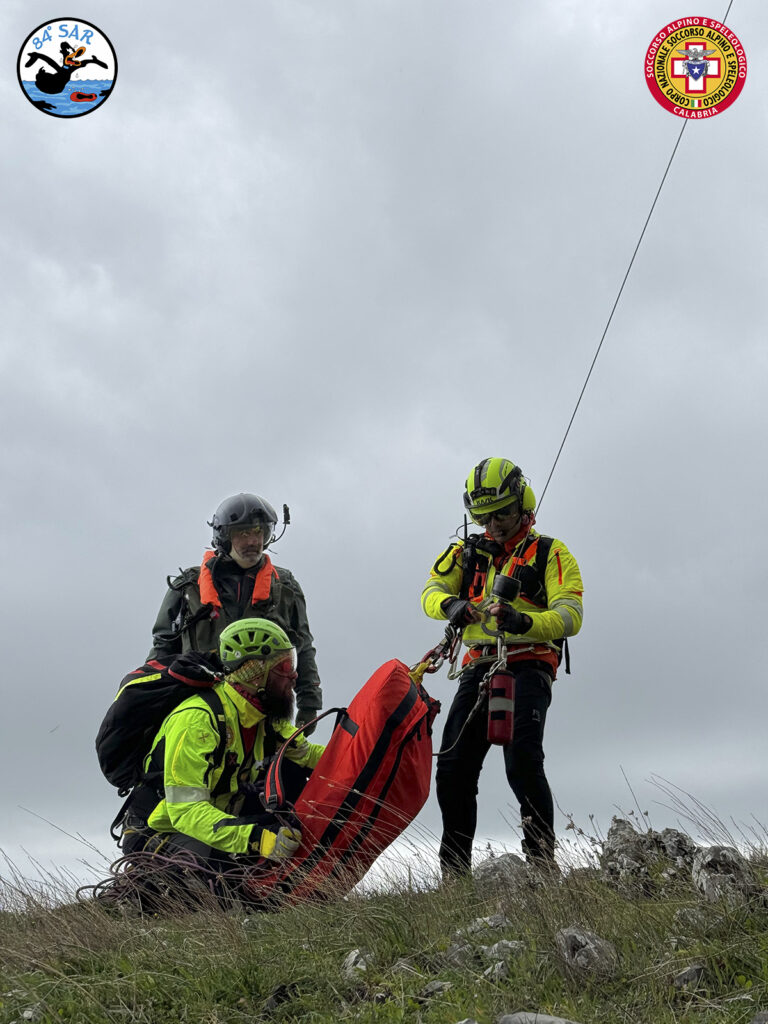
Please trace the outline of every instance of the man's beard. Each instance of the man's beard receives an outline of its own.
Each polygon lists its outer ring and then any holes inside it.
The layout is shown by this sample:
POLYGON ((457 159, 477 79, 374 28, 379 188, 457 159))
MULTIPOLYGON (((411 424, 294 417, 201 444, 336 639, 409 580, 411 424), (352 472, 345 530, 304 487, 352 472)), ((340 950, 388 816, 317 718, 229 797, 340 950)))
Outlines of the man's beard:
POLYGON ((295 700, 293 691, 283 695, 273 693, 268 683, 260 697, 260 701, 268 717, 272 718, 292 720, 294 711, 295 700))
POLYGON ((260 565, 264 558, 264 554, 263 550, 247 555, 239 555, 234 550, 230 550, 229 558, 237 564, 240 568, 245 570, 255 568, 260 565))

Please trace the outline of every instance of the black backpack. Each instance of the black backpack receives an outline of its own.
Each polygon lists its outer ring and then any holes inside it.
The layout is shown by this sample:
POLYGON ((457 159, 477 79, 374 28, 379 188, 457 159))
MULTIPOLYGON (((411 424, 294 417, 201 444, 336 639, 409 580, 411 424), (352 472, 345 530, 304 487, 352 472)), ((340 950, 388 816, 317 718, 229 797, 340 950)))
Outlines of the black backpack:
POLYGON ((214 764, 221 762, 226 744, 223 707, 219 697, 212 688, 221 678, 211 658, 197 652, 190 652, 184 655, 153 659, 124 677, 114 701, 108 710, 99 729, 95 743, 101 769, 107 780, 119 790, 122 797, 142 781, 144 760, 165 717, 183 701, 194 694, 200 695, 209 706, 219 732, 219 743, 214 755, 214 764))

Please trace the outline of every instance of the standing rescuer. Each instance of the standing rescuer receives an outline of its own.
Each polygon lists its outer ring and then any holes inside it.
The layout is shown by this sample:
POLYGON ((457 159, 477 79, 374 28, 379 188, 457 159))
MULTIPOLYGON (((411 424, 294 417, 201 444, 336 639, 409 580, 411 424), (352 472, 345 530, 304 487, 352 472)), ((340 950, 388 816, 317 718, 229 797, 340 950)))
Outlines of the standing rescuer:
POLYGON ((444 877, 470 872, 472 844, 476 829, 478 780, 490 744, 487 738, 487 706, 471 717, 483 676, 497 659, 496 639, 485 630, 501 632, 507 648, 507 665, 515 677, 514 738, 503 747, 507 779, 521 807, 524 852, 529 863, 554 867, 554 819, 552 795, 544 771, 543 733, 552 690, 565 638, 577 634, 582 624, 582 580, 577 562, 560 540, 540 535, 533 529, 536 499, 520 468, 505 458, 486 458, 474 468, 467 479, 463 502, 471 519, 485 530, 449 546, 436 560, 422 594, 422 606, 429 617, 449 620, 461 633, 466 652, 458 689, 446 721, 437 765, 436 788, 444 825, 439 856, 444 877), (497 601, 491 592, 498 573, 519 580, 520 593, 511 603, 497 601))
MULTIPOLYGON (((171 580, 153 628, 153 646, 147 658, 163 657, 189 651, 216 652, 221 632, 233 622, 248 616, 262 617, 279 625, 288 635, 297 652, 296 725, 303 725, 316 717, 322 706, 322 694, 303 591, 290 570, 273 565, 266 550, 273 539, 277 518, 275 510, 265 499, 251 493, 240 493, 222 501, 209 524, 213 529, 212 548, 204 552, 201 564, 187 569, 171 580)), ((312 724, 306 731, 306 736, 315 730, 312 724)))

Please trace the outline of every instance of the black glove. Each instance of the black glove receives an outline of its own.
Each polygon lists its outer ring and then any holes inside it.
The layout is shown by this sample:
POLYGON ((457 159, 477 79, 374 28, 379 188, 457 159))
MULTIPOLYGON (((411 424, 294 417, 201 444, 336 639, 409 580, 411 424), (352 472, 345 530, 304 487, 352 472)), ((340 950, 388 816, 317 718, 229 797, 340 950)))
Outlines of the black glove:
POLYGON ((466 625, 473 620, 473 615, 471 614, 472 606, 469 600, 457 598, 447 598, 441 604, 441 609, 453 627, 459 629, 466 625))
MULTIPOLYGON (((299 707, 296 714, 295 727, 298 728, 304 725, 304 723, 310 722, 320 713, 320 709, 306 709, 299 707)), ((306 738, 314 732, 318 723, 314 722, 303 730, 303 734, 306 738)))
POLYGON ((500 630, 515 634, 524 634, 532 627, 532 620, 530 616, 519 611, 510 605, 506 604, 502 604, 499 611, 496 615, 497 623, 500 630))

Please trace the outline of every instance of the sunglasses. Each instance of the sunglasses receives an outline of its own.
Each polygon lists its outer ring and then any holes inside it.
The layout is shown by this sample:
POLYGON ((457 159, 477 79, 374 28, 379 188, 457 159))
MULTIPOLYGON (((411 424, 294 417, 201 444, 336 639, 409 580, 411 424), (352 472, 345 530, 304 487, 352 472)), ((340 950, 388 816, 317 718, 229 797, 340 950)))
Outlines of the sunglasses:
POLYGON ((508 520, 518 516, 519 514, 517 502, 502 509, 493 512, 480 514, 476 513, 472 514, 473 521, 480 525, 488 525, 492 519, 500 520, 508 520))

